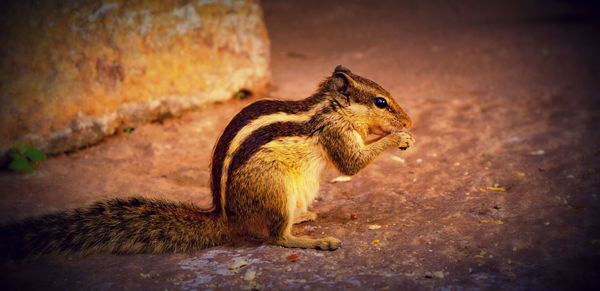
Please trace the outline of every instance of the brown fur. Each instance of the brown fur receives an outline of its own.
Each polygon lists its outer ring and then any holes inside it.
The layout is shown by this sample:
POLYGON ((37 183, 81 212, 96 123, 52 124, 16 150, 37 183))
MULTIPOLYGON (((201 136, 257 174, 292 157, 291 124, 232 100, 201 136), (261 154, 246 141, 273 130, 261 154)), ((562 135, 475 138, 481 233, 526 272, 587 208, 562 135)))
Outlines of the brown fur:
POLYGON ((247 125, 251 121, 256 119, 261 116, 279 112, 283 112, 293 114, 310 110, 313 105, 317 104, 319 100, 318 96, 314 96, 300 101, 262 100, 253 103, 243 109, 229 122, 215 146, 213 153, 211 168, 211 190, 213 194, 213 206, 217 211, 221 211, 220 196, 220 183, 224 158, 230 143, 240 129, 247 125))
POLYGON ((98 202, 87 207, 59 212, 25 220, 16 224, 6 225, 0 228, 1 235, 0 250, 6 255, 14 257, 35 256, 43 254, 87 254, 103 252, 126 254, 135 253, 186 252, 222 244, 228 240, 222 219, 191 204, 185 203, 176 203, 158 200, 141 198, 131 198, 127 199, 116 199, 98 202))
POLYGON ((355 175, 385 150, 395 147, 407 148, 413 145, 412 137, 402 130, 410 126, 410 120, 404 111, 395 103, 390 94, 374 82, 354 74, 346 68, 338 67, 331 76, 321 83, 317 92, 312 96, 300 101, 261 100, 249 105, 238 113, 227 126, 215 146, 211 166, 211 187, 214 201, 211 210, 204 210, 190 204, 140 198, 116 199, 94 203, 90 206, 27 219, 21 222, 0 227, 0 250, 6 255, 21 257, 45 254, 88 254, 101 252, 122 253, 144 253, 185 252, 215 246, 249 237, 281 246, 334 250, 342 244, 338 239, 330 237, 315 239, 292 236, 291 228, 294 221, 316 218, 316 214, 306 211, 318 191, 319 175, 325 163, 331 163, 344 175, 355 175), (385 98, 389 106, 380 109, 374 105, 374 98, 385 98), (379 138, 371 143, 366 140, 368 134, 379 134, 379 138))

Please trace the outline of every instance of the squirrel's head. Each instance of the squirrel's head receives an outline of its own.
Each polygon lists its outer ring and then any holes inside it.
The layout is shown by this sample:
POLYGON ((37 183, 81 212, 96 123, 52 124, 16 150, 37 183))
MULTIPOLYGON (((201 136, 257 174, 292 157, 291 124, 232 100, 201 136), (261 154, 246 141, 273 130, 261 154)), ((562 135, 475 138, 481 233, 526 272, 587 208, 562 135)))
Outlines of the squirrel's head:
POLYGON ((373 134, 381 136, 397 131, 410 128, 412 124, 411 120, 402 108, 395 102, 390 93, 376 83, 372 81, 352 73, 350 70, 342 66, 337 66, 334 71, 331 77, 326 80, 323 84, 327 88, 321 88, 329 91, 329 95, 336 99, 342 105, 347 116, 356 129, 362 134, 373 134))

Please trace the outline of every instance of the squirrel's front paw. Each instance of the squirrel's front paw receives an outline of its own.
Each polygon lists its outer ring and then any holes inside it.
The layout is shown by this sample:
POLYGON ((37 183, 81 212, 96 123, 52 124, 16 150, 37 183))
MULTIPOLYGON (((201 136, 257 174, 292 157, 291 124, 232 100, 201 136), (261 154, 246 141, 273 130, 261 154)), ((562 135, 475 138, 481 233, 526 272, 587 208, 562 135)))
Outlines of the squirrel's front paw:
POLYGON ((407 132, 401 131, 400 132, 396 132, 392 133, 394 136, 397 143, 398 148, 402 150, 405 150, 414 145, 415 141, 411 134, 407 132))
POLYGON ((340 240, 333 237, 325 237, 327 238, 319 239, 319 243, 317 247, 318 249, 325 250, 334 250, 340 247, 342 243, 341 242, 340 240))

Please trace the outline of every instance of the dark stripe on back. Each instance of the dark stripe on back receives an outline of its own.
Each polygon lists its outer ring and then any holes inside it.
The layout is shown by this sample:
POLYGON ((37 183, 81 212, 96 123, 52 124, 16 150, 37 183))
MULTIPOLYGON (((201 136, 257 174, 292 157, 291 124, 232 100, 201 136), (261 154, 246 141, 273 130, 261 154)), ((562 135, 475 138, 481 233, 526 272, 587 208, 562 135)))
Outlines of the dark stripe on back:
POLYGON ((277 122, 260 128, 254 131, 251 135, 246 138, 234 154, 227 174, 229 178, 231 175, 255 154, 260 150, 262 146, 275 139, 283 137, 296 136, 311 136, 323 129, 323 121, 325 112, 329 113, 331 109, 325 108, 322 111, 316 114, 309 120, 305 122, 277 122))
POLYGON ((314 95, 303 100, 297 101, 265 100, 261 100, 253 103, 241 110, 229 123, 220 137, 215 147, 213 154, 211 168, 211 191, 213 195, 213 205, 218 213, 221 209, 221 179, 224 160, 231 142, 240 130, 254 120, 262 116, 281 112, 289 114, 296 114, 308 111, 323 99, 323 95, 314 95))

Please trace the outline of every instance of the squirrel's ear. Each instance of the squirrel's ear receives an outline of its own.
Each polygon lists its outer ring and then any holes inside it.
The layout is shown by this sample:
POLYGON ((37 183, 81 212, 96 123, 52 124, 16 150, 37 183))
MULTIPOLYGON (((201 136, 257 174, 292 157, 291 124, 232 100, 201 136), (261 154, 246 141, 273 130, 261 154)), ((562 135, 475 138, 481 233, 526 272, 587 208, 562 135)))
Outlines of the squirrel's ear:
POLYGON ((355 82, 349 74, 350 73, 342 72, 344 71, 340 71, 338 72, 334 72, 332 76, 332 86, 335 91, 345 96, 346 101, 349 105, 350 99, 349 94, 349 90, 350 88, 355 86, 355 82))
POLYGON ((341 65, 338 65, 334 70, 333 74, 340 72, 348 73, 352 73, 349 69, 341 65))

